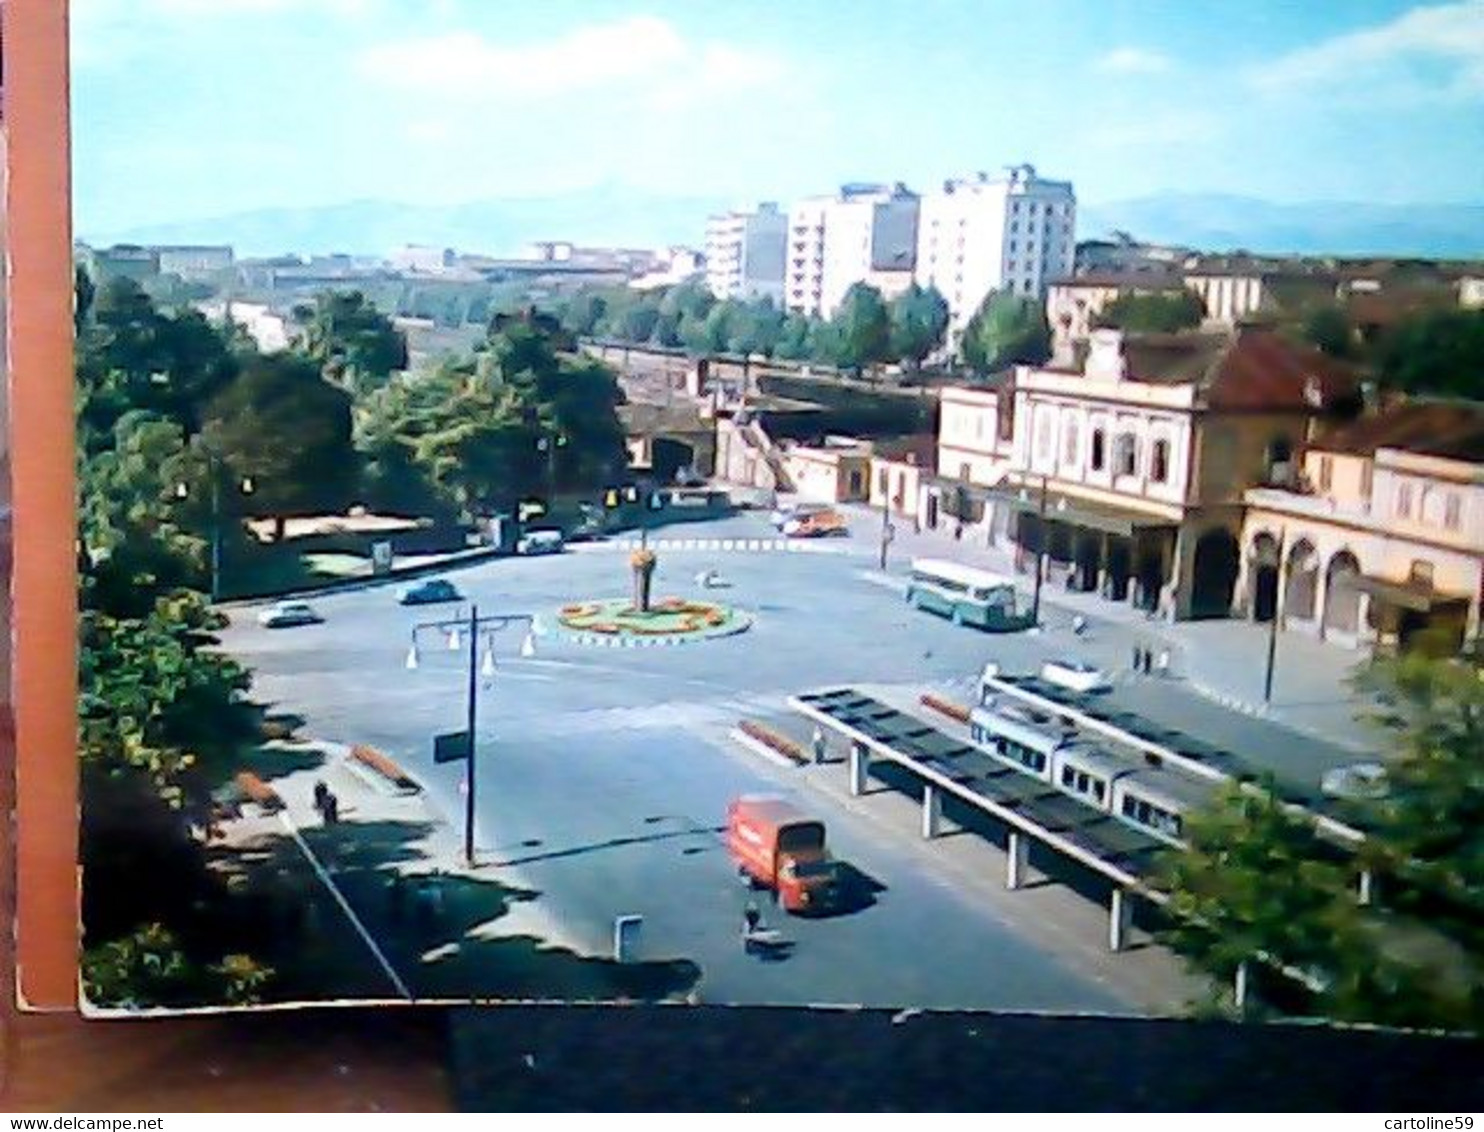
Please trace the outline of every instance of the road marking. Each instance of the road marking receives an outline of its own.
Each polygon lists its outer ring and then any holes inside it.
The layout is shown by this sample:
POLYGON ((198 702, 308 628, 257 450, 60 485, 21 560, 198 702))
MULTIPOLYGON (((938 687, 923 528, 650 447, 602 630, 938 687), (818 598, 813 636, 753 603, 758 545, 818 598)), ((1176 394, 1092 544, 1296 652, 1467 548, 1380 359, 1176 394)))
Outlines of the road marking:
POLYGON ((370 950, 399 993, 410 1002, 414 1000, 414 996, 352 908, 333 880, 286 813, 280 812, 278 816, 284 827, 297 844, 322 882, 330 892, 370 950))

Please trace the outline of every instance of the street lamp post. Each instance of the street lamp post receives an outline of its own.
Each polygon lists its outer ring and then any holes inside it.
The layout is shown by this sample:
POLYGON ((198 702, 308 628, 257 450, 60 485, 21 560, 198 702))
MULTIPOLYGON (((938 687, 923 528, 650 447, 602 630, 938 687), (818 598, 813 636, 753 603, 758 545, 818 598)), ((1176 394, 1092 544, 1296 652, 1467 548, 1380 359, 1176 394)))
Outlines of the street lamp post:
MULTIPOLYGON (((211 529, 210 534, 210 599, 213 604, 220 600, 223 550, 223 536, 221 486, 222 462, 216 454, 208 449, 206 453, 210 488, 211 529)), ((255 491, 252 477, 244 476, 237 485, 240 493, 245 496, 250 495, 255 491)), ((176 497, 183 500, 189 497, 190 488, 182 481, 176 485, 176 497)))
POLYGON ((408 669, 415 670, 419 664, 417 642, 419 633, 436 632, 446 634, 451 650, 460 648, 459 632, 468 633, 468 661, 466 715, 466 733, 453 736, 457 747, 456 753, 445 759, 435 741, 435 761, 465 761, 465 783, 464 853, 466 865, 475 867, 476 750, 475 738, 478 719, 479 680, 480 674, 493 675, 494 663, 492 646, 489 639, 496 633, 513 624, 527 625, 527 634, 520 649, 523 656, 534 654, 533 616, 525 613, 479 616, 477 605, 471 604, 467 618, 426 622, 415 625, 411 631, 411 642, 406 663, 408 669), (486 650, 482 667, 478 656, 482 636, 485 642, 486 650))
POLYGON ((888 547, 892 540, 893 533, 890 518, 890 499, 889 495, 883 498, 882 509, 882 523, 880 539, 880 570, 885 571, 887 564, 887 557, 888 547))
POLYGON ((1277 548, 1276 577, 1276 590, 1272 615, 1269 625, 1264 686, 1264 705, 1271 705, 1274 680, 1279 623, 1284 613, 1284 592, 1285 588, 1284 567, 1286 530, 1280 532, 1277 548))

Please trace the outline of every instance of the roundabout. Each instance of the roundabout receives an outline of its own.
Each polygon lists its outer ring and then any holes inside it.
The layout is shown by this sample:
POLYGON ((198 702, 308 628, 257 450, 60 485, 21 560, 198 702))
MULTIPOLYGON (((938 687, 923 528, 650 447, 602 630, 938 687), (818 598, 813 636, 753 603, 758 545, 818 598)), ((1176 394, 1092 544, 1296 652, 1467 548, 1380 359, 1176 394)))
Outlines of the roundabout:
POLYGON ((718 603, 670 597, 654 601, 647 610, 640 610, 629 598, 611 598, 572 603, 561 607, 554 615, 541 618, 542 632, 560 636, 575 643, 625 647, 690 644, 735 635, 748 629, 753 621, 749 614, 718 603))

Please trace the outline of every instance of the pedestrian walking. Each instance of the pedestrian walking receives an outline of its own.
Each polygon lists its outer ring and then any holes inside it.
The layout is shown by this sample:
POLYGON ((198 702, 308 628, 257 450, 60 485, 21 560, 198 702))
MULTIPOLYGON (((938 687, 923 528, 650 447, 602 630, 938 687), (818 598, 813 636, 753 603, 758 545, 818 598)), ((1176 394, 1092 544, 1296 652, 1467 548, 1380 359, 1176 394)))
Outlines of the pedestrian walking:
POLYGON ((821 727, 816 726, 813 731, 812 740, 813 758, 816 765, 822 764, 826 761, 827 742, 821 727))
POLYGON ((1153 660, 1153 650, 1149 647, 1145 647, 1143 654, 1143 671, 1146 676, 1152 674, 1153 660))
POLYGON ((313 792, 314 803, 314 807, 317 812, 323 814, 325 808, 326 800, 330 792, 328 787, 323 780, 318 780, 315 784, 313 792))
POLYGON ((1160 651, 1157 661, 1157 670, 1162 677, 1168 676, 1171 658, 1169 650, 1167 648, 1160 651))
POLYGON ((1085 633, 1086 627, 1086 618, 1079 614, 1074 616, 1072 623, 1072 630, 1075 636, 1081 637, 1085 633))
POLYGON ((1141 670, 1142 652, 1141 646, 1135 644, 1132 649, 1132 662, 1131 667, 1133 672, 1136 674, 1141 670))
POLYGON ((324 824, 329 825, 337 824, 339 819, 339 810, 338 797, 332 792, 327 791, 322 811, 324 824))
POLYGON ((747 936, 753 935, 757 930, 761 921, 761 913, 755 902, 749 900, 744 911, 744 931, 747 936))

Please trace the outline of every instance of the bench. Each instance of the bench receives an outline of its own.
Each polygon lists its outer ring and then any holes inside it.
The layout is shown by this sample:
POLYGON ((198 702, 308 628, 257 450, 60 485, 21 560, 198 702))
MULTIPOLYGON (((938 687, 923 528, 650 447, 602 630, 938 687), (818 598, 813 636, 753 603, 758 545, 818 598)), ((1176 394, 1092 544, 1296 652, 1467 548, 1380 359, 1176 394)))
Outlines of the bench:
POLYGON ((811 758, 801 745, 766 727, 748 720, 742 720, 737 727, 742 733, 773 750, 796 764, 801 765, 809 763, 811 758))
POLYGON ((279 794, 256 774, 249 771, 242 771, 237 774, 235 781, 238 788, 246 800, 257 805, 266 813, 277 813, 285 808, 285 804, 279 794))
POLYGON ((373 748, 363 745, 351 746, 350 755, 351 759, 403 792, 414 793, 421 791, 421 785, 390 758, 373 748))
POLYGON ((960 723, 967 724, 970 720, 970 710, 963 706, 941 698, 931 693, 925 693, 920 698, 920 702, 925 706, 960 723))

